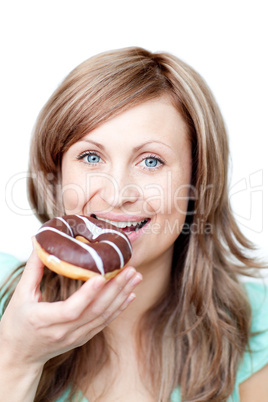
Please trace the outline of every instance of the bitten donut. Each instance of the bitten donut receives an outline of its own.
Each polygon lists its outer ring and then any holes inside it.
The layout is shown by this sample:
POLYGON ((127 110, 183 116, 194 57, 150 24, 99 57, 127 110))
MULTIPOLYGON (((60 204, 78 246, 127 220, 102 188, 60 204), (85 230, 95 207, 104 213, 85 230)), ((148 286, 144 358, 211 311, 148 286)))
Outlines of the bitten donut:
POLYGON ((132 248, 129 240, 123 231, 112 225, 97 219, 80 215, 65 215, 65 216, 54 218, 42 225, 35 237, 35 245, 39 257, 46 267, 59 274, 70 278, 77 279, 86 280, 97 274, 103 275, 107 279, 114 277, 126 264, 129 260, 132 254, 132 248))

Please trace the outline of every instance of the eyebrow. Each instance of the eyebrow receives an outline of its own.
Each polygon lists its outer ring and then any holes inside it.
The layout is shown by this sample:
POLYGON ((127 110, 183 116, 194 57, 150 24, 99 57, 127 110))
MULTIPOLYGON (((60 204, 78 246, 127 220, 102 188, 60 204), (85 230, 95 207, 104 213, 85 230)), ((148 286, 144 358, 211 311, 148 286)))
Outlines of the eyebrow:
POLYGON ((77 142, 86 142, 94 145, 98 147, 103 150, 105 150, 105 148, 102 144, 92 140, 84 139, 82 139, 77 142))
MULTIPOLYGON (((144 147, 149 144, 153 144, 156 143, 164 146, 167 147, 172 150, 172 147, 171 147, 167 144, 161 141, 146 141, 146 142, 142 144, 135 147, 134 148, 134 152, 137 152, 144 147)), ((105 150, 105 146, 100 143, 97 142, 93 140, 87 139, 82 139, 77 142, 87 142, 94 145, 98 147, 102 150, 105 150)))
POLYGON ((149 144, 154 144, 156 143, 162 145, 171 149, 172 149, 169 145, 161 141, 146 141, 146 142, 138 146, 134 147, 134 151, 136 152, 143 148, 145 146, 149 144))

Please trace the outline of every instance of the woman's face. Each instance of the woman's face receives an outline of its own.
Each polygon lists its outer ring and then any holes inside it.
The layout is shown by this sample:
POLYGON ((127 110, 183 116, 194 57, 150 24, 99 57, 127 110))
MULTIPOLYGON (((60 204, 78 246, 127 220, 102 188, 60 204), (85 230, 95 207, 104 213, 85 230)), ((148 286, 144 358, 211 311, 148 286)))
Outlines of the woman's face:
POLYGON ((159 264, 166 265, 171 262, 174 242, 178 236, 185 220, 191 176, 191 146, 186 124, 167 96, 148 101, 118 115, 89 133, 70 147, 63 157, 62 170, 63 202, 67 214, 83 214, 107 221, 123 229, 133 244, 133 254, 130 263, 138 269, 159 264))

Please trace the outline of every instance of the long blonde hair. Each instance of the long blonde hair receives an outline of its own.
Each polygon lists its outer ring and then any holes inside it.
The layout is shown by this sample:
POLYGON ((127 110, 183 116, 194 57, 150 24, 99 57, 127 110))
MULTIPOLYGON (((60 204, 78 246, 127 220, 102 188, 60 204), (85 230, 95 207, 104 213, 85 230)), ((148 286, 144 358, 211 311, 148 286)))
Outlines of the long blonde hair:
MULTIPOLYGON (((139 103, 167 94, 187 123, 191 137, 193 164, 192 185, 197 195, 189 200, 188 214, 184 228, 175 243, 171 278, 169 288, 163 298, 145 314, 141 322, 138 341, 144 381, 159 401, 168 401, 174 388, 180 385, 182 399, 191 402, 214 400, 223 401, 232 393, 238 364, 248 343, 250 332, 250 307, 246 296, 237 279, 239 274, 248 274, 250 268, 260 265, 246 254, 253 247, 241 233, 234 219, 228 200, 228 164, 229 154, 227 136, 222 116, 211 92, 202 78, 193 69, 173 55, 166 53, 152 53, 141 48, 135 47, 106 52, 86 60, 69 74, 48 101, 39 115, 33 135, 30 163, 29 198, 36 214, 42 222, 64 212, 61 197, 61 178, 60 173, 62 156, 73 143, 107 120, 139 103)), ((61 394, 68 385, 73 395, 82 382, 84 376, 92 379, 109 357, 109 351, 103 332, 86 345, 51 360, 45 365, 36 398, 38 402, 52 400, 61 394)), ((79 284, 65 278, 61 278, 46 270, 42 285, 44 299, 51 301, 66 298, 79 284)))

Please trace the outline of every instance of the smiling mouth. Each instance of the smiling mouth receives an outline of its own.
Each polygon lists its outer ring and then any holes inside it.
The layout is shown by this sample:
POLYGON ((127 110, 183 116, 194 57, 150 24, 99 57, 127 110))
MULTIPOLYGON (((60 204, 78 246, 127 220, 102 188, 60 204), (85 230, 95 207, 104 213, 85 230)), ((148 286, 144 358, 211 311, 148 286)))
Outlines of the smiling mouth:
POLYGON ((91 216, 96 219, 110 224, 122 230, 127 234, 140 230, 143 227, 150 221, 150 218, 146 218, 142 220, 134 222, 124 221, 114 221, 107 219, 101 218, 97 216, 94 214, 91 215, 91 216))

